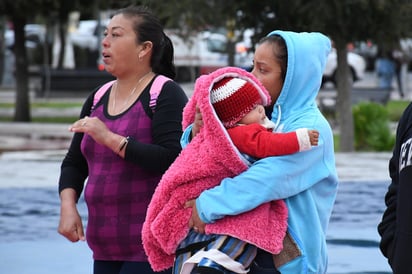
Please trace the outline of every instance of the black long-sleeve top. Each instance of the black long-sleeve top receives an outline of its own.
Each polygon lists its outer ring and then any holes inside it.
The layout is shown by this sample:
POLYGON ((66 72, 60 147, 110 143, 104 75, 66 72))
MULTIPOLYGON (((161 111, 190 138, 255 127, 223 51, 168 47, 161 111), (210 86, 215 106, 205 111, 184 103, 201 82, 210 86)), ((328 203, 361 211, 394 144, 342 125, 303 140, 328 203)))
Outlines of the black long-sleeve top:
MULTIPOLYGON (((125 160, 129 161, 160 174, 164 173, 181 151, 180 140, 182 132, 182 115, 183 109, 187 102, 187 96, 179 85, 173 81, 169 81, 164 84, 161 92, 158 96, 154 112, 149 106, 149 102, 150 96, 149 92, 153 79, 139 97, 146 112, 152 119, 152 144, 147 144, 131 139, 128 144, 125 151, 125 160)), ((75 133, 67 153, 61 165, 61 171, 59 181, 59 192, 66 188, 74 188, 79 198, 82 192, 85 181, 88 175, 88 167, 87 162, 82 153, 80 147, 81 141, 83 137, 83 133, 75 133)), ((80 114, 80 118, 90 115, 94 96, 98 88, 89 95, 84 103, 80 114)), ((108 91, 103 96, 98 104, 104 104, 107 106, 110 92, 108 91)))
POLYGON ((378 231, 381 237, 380 248, 384 256, 388 258, 388 261, 392 269, 395 274, 403 273, 407 274, 412 273, 412 254, 411 250, 412 244, 412 104, 410 104, 404 112, 399 122, 396 135, 396 141, 392 156, 389 163, 389 173, 392 180, 385 197, 386 210, 385 210, 381 221, 378 226, 378 231))

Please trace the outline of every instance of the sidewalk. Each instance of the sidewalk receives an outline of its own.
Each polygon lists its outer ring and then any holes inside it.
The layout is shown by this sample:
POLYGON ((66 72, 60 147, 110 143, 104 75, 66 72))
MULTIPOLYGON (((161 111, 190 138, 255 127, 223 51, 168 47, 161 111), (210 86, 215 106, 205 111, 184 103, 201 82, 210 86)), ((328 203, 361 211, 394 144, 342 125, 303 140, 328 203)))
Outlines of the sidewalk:
POLYGON ((44 150, 67 149, 70 143, 72 133, 68 131, 69 124, 60 124, 38 123, 14 123, 0 122, 0 154, 4 151, 16 151, 39 150, 44 150))
MULTIPOLYGON (((2 151, 16 152, 19 151, 38 151, 36 157, 48 157, 46 152, 44 155, 41 151, 61 150, 64 154, 70 143, 72 133, 68 131, 68 124, 52 124, 30 123, 29 125, 25 123, 0 123, 0 158, 2 151)), ((391 152, 354 152, 352 153, 336 153, 336 164, 339 177, 341 181, 384 181, 389 180, 388 171, 388 162, 391 156, 391 152)))

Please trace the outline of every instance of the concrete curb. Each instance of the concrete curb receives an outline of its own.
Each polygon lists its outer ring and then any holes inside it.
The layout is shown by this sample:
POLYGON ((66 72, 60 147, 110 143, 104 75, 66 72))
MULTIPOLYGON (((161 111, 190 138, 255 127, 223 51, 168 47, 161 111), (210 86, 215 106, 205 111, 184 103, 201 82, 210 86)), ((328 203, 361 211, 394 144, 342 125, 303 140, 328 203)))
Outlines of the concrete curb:
POLYGON ((4 123, 0 123, 0 153, 6 151, 42 150, 47 149, 67 149, 70 143, 73 133, 68 131, 69 124, 57 124, 35 123, 4 123))

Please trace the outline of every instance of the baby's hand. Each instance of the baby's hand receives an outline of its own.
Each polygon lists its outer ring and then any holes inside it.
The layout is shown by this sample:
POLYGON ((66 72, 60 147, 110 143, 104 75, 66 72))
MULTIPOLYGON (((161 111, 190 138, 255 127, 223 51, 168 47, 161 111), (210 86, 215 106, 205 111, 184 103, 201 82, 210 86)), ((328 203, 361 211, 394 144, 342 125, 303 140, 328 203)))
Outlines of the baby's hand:
POLYGON ((192 128, 192 136, 191 134, 192 139, 199 133, 200 129, 203 125, 203 120, 202 115, 198 106, 196 106, 195 120, 194 120, 192 128))
POLYGON ((308 130, 309 138, 310 138, 310 142, 312 146, 316 146, 318 145, 319 133, 317 130, 308 130))

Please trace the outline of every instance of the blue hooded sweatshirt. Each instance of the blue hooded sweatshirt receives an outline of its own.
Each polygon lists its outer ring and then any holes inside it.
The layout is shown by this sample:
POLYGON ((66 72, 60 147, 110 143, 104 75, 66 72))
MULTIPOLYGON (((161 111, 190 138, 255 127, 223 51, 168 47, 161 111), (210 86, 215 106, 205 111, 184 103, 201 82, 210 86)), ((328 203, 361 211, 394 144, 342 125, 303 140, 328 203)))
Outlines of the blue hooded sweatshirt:
MULTIPOLYGON (((254 163, 248 170, 233 178, 225 178, 219 186, 203 192, 195 201, 200 218, 206 223, 211 223, 227 215, 236 215, 250 210, 266 202, 273 200, 284 199, 288 209, 288 232, 297 245, 300 252, 299 256, 277 268, 282 273, 326 273, 328 261, 327 257, 326 232, 337 192, 338 179, 335 164, 333 137, 331 127, 319 110, 316 103, 316 97, 320 88, 325 63, 331 47, 330 39, 320 33, 300 33, 284 31, 273 31, 269 35, 279 34, 285 40, 288 53, 288 60, 286 77, 280 95, 274 105, 272 116, 272 120, 277 126, 274 131, 281 132, 287 132, 302 128, 316 129, 320 132, 319 139, 319 144, 310 150, 289 155, 264 158, 254 163)), ((182 144, 187 143, 191 128, 190 126, 182 137, 182 144)))

